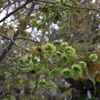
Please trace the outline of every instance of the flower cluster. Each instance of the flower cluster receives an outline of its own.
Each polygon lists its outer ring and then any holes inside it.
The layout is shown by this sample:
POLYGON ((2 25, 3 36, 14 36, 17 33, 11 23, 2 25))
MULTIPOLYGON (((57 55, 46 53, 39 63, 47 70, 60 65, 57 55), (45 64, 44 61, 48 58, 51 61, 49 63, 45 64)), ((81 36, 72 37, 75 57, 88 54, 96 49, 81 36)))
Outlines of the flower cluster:
POLYGON ((42 46, 43 53, 44 51, 45 58, 49 58, 52 57, 56 49, 56 48, 53 44, 49 43, 42 46))
POLYGON ((40 86, 45 87, 51 88, 52 87, 57 87, 53 81, 46 81, 45 79, 41 79, 38 83, 40 86))
POLYGON ((91 54, 89 57, 90 60, 94 62, 96 61, 98 57, 97 54, 91 54))
POLYGON ((52 88, 50 87, 55 87, 56 88, 57 87, 56 84, 55 85, 53 81, 47 81, 47 87, 52 88))
POLYGON ((70 70, 66 68, 61 71, 62 76, 64 76, 66 78, 70 77, 70 70))
POLYGON ((82 75, 83 72, 81 66, 77 64, 73 64, 71 67, 72 77, 74 76, 75 77, 81 75, 82 75))
POLYGON ((88 65, 83 61, 82 61, 78 64, 83 68, 84 68, 88 65))
POLYGON ((45 79, 41 79, 38 83, 40 86, 45 87, 46 87, 47 84, 45 79))
POLYGON ((66 48, 68 46, 68 42, 63 42, 61 46, 62 48, 66 48))
POLYGON ((61 38, 59 41, 58 39, 59 44, 62 45, 63 41, 61 38))
POLYGON ((59 51, 57 51, 56 54, 58 57, 61 57, 62 55, 63 54, 59 51))
POLYGON ((68 46, 67 48, 66 46, 65 53, 68 55, 72 55, 76 53, 75 49, 70 46, 68 46))
POLYGON ((67 63, 69 59, 70 58, 66 55, 62 55, 61 57, 61 61, 66 62, 67 63))

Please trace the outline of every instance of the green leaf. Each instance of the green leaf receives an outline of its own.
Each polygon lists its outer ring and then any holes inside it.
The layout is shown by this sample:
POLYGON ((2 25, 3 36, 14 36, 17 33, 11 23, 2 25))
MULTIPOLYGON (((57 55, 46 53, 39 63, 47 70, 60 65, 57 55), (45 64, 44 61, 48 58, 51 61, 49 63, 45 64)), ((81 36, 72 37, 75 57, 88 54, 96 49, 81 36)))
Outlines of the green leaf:
POLYGON ((60 74, 61 69, 59 68, 55 68, 53 69, 49 72, 49 74, 51 79, 56 78, 57 78, 60 74))

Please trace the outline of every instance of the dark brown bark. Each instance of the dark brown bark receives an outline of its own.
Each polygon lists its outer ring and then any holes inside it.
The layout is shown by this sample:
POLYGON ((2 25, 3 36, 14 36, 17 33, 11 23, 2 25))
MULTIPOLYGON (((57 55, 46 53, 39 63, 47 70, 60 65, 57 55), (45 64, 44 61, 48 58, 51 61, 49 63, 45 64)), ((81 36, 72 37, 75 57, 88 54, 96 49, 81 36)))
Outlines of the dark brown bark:
MULTIPOLYGON (((6 55, 12 47, 14 43, 11 41, 8 46, 4 49, 2 54, 0 56, 0 61, 2 61, 5 57, 6 55)), ((17 31, 14 33, 14 37, 17 37, 19 35, 19 31, 17 31)), ((14 39, 13 39, 14 41, 16 40, 14 39)))

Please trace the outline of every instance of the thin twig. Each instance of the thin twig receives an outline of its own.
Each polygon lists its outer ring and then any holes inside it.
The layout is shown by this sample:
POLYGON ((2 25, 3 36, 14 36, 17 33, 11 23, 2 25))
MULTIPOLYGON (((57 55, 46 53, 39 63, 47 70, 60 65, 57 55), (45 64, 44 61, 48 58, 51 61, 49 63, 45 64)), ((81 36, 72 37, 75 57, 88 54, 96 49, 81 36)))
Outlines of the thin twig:
POLYGON ((31 0, 28 1, 13 11, 6 16, 2 19, 1 18, 0 23, 7 19, 7 18, 15 13, 19 10, 24 7, 29 3, 33 1, 31 0))
MULTIPOLYGON (((14 67, 15 66, 26 67, 30 67, 28 65, 24 65, 16 64, 2 64, 1 66, 0 64, 0 68, 3 68, 7 66, 14 67)), ((2 63, 1 61, 0 63, 2 63)))
POLYGON ((0 34, 3 38, 5 38, 11 40, 16 46, 22 48, 22 47, 15 43, 15 41, 11 38, 1 33, 0 34))
POLYGON ((20 37, 16 38, 18 37, 14 37, 14 39, 19 39, 31 41, 36 43, 40 43, 37 41, 32 40, 34 39, 22 38, 20 37))

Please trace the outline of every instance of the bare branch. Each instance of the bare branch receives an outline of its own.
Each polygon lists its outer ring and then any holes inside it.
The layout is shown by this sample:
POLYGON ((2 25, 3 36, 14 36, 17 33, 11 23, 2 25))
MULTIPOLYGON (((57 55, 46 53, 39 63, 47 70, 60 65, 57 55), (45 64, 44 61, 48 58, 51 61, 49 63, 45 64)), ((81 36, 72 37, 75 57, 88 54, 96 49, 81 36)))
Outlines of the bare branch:
POLYGON ((30 0, 28 1, 13 11, 6 16, 4 18, 0 20, 0 24, 2 22, 10 16, 17 12, 19 10, 24 7, 33 0, 30 0))
POLYGON ((8 7, 12 4, 14 3, 9 3, 11 4, 6 5, 0 12, 1 13, 8 7))
MULTIPOLYGON (((6 55, 12 47, 14 43, 11 41, 8 46, 4 49, 2 54, 0 56, 0 61, 2 61, 5 57, 6 55)), ((14 37, 17 37, 18 36, 20 32, 18 31, 17 31, 14 33, 14 37)), ((16 40, 14 39, 13 39, 14 41, 16 40)))
POLYGON ((1 33, 0 34, 3 38, 5 38, 11 40, 16 46, 22 48, 22 47, 15 43, 15 41, 11 38, 1 33))
POLYGON ((35 3, 33 2, 28 13, 27 12, 26 18, 31 14, 35 6, 35 3))
POLYGON ((26 67, 30 67, 26 65, 14 64, 2 64, 4 65, 0 65, 0 68, 9 66, 13 67, 15 66, 26 67))
POLYGON ((27 40, 32 42, 39 43, 38 41, 34 41, 33 39, 24 38, 18 37, 19 38, 15 37, 14 38, 14 39, 18 39, 27 40))

